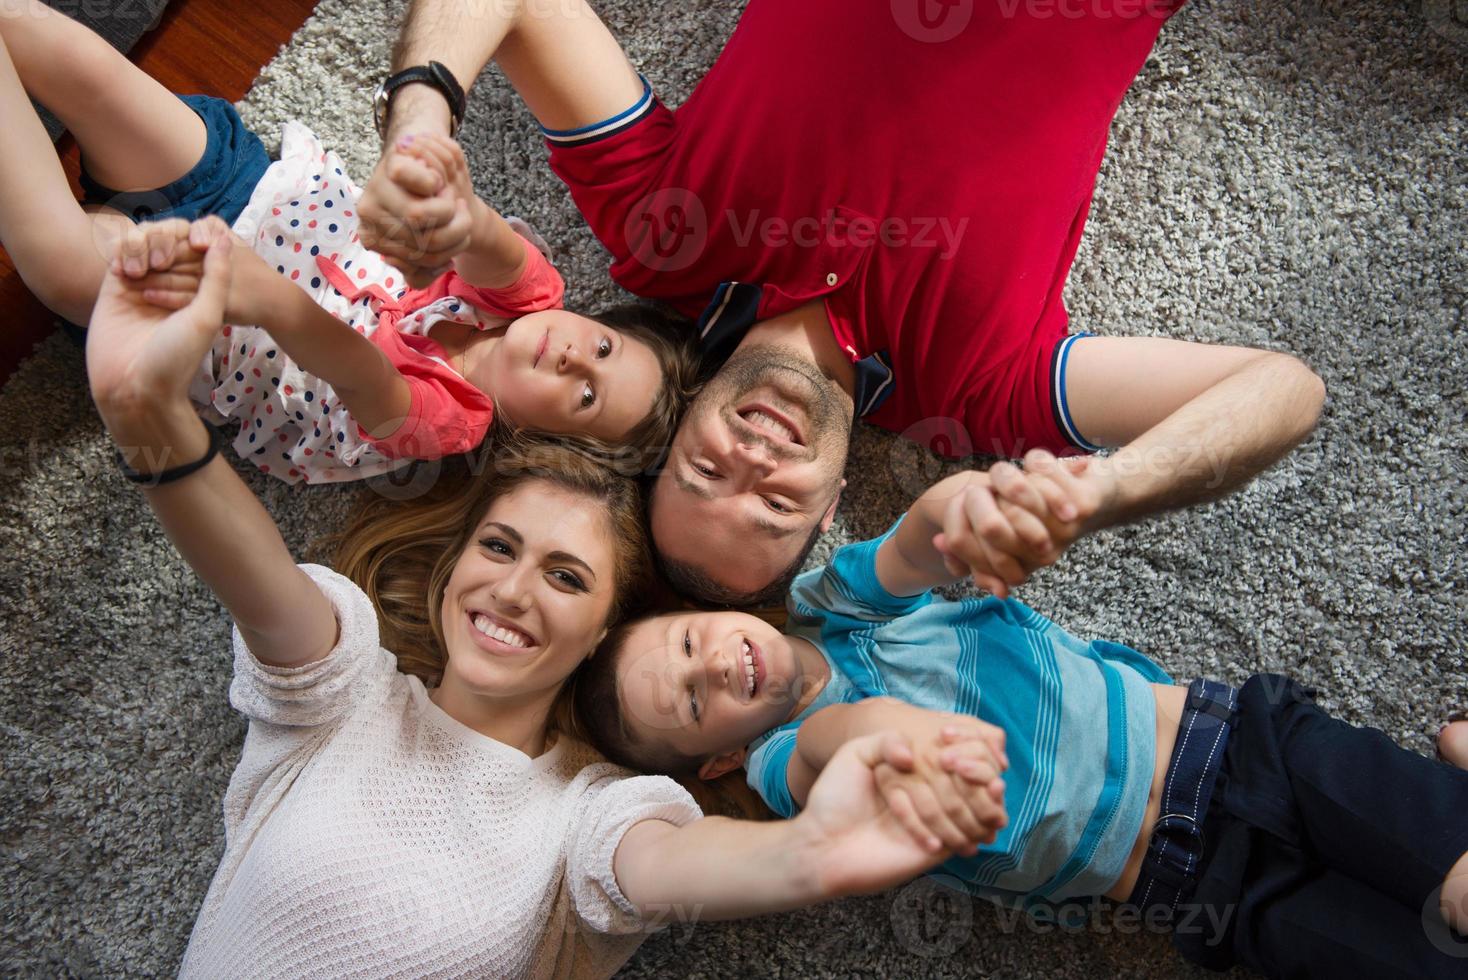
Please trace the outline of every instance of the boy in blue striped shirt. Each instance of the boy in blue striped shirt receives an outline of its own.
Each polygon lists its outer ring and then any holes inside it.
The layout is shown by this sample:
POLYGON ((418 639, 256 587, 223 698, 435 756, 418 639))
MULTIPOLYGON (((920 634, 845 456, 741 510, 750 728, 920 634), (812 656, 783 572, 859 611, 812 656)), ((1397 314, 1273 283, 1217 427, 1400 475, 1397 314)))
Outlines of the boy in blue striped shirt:
POLYGON ((1118 643, 1079 640, 1017 601, 992 598, 945 601, 930 590, 957 581, 955 555, 969 553, 978 537, 962 497, 987 491, 985 474, 964 473, 936 484, 881 538, 840 548, 826 567, 803 574, 793 585, 784 633, 745 613, 683 611, 632 622, 609 634, 577 683, 578 712, 592 739, 614 761, 647 771, 709 779, 745 766, 750 784, 777 814, 792 816, 829 757, 848 739, 876 731, 899 731, 912 744, 912 759, 875 772, 890 807, 921 840, 956 852, 938 871, 976 895, 1036 911, 1103 894, 1170 923, 1184 956, 1216 968, 1238 961, 1273 975, 1372 966, 1380 976, 1458 976, 1463 964, 1423 923, 1436 895, 1439 932, 1468 925, 1468 773, 1400 749, 1380 733, 1331 719, 1313 704, 1309 691, 1283 677, 1256 675, 1239 690, 1207 680, 1179 687, 1149 658, 1118 643), (992 758, 953 741, 961 719, 979 719, 1005 733, 992 758), (1002 826, 962 789, 978 784, 1007 803, 1007 824, 1002 826), (954 848, 974 818, 991 822, 983 847, 954 848))

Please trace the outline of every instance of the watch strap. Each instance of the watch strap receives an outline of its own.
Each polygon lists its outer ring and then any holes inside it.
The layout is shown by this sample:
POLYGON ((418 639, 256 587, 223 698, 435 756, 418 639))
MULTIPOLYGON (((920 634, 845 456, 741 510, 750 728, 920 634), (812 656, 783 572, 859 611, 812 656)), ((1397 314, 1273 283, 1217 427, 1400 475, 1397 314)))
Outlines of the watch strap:
POLYGON ((426 84, 438 90, 446 99, 451 113, 451 135, 456 135, 466 112, 467 98, 462 87, 449 69, 438 61, 431 61, 425 65, 409 67, 388 77, 379 87, 374 106, 374 120, 380 136, 385 136, 388 116, 392 95, 403 86, 411 84, 426 84))

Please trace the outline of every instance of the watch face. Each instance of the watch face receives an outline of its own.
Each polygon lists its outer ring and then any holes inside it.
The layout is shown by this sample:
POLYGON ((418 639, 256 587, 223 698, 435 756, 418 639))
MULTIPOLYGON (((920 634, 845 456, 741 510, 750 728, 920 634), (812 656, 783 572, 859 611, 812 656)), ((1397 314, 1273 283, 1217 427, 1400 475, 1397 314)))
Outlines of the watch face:
POLYGON ((379 83, 373 95, 373 110, 374 124, 379 136, 385 136, 389 98, 386 88, 385 83, 379 83))

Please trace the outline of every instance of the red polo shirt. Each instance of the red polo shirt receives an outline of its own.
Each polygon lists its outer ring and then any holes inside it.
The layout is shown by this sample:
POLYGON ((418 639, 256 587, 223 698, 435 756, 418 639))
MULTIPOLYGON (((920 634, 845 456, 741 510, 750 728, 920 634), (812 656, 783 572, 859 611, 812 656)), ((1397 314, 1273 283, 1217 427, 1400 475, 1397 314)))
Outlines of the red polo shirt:
POLYGON ((699 323, 704 342, 725 356, 750 324, 822 298, 836 339, 859 366, 858 414, 954 455, 982 452, 1017 455, 1036 445, 1059 451, 1093 448, 1071 424, 1063 401, 1068 319, 1061 295, 1087 214, 1112 117, 1163 24, 1182 0, 906 0, 853 4, 848 0, 752 0, 724 51, 684 106, 671 112, 647 91, 637 106, 599 125, 547 134, 552 166, 613 258, 612 278, 635 294, 667 301, 699 323))

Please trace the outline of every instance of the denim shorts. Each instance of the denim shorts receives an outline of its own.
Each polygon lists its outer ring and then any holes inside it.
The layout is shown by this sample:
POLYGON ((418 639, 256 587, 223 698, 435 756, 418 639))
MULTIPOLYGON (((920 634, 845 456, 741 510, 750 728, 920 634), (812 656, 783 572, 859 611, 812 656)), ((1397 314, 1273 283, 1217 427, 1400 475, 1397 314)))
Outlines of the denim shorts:
POLYGON ((260 139, 247 128, 229 101, 207 96, 194 95, 179 97, 205 122, 208 143, 200 160, 187 174, 163 187, 150 190, 119 191, 102 185, 90 176, 83 158, 80 180, 83 191, 83 204, 109 206, 138 222, 180 218, 191 221, 214 214, 232 225, 239 217, 271 161, 260 139))

